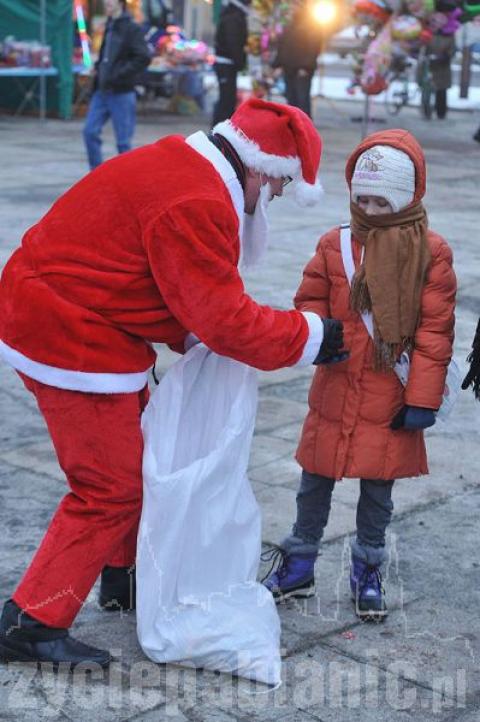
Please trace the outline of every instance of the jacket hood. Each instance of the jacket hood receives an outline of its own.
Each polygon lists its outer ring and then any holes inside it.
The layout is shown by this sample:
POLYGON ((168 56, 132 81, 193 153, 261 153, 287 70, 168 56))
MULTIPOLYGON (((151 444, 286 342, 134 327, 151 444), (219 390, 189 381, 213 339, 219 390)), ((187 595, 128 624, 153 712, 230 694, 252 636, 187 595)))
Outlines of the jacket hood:
POLYGON ((376 145, 386 145, 391 146, 406 153, 411 159, 415 167, 415 193, 412 204, 416 204, 422 199, 425 194, 426 188, 426 174, 425 157, 422 148, 412 134, 402 129, 390 129, 392 130, 379 131, 369 135, 361 142, 353 152, 347 161, 345 174, 348 187, 351 188, 351 181, 355 167, 358 158, 363 152, 376 145))

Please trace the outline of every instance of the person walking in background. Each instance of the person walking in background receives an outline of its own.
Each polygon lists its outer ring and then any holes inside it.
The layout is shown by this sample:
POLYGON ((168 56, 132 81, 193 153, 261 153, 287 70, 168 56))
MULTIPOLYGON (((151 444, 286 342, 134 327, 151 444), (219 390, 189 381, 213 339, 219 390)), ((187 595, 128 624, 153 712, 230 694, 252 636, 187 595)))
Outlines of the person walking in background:
POLYGON ((83 132, 90 168, 94 170, 102 161, 101 146, 102 142, 101 137, 102 128, 108 120, 112 120, 118 152, 122 153, 131 149, 131 143, 135 127, 136 105, 136 97, 134 88, 137 76, 150 63, 150 54, 141 30, 134 22, 126 10, 126 0, 105 0, 105 8, 108 18, 99 56, 95 70, 94 88, 83 132))
POLYGON ((447 90, 451 87, 452 83, 451 61, 455 51, 455 40, 453 35, 446 35, 438 33, 434 35, 427 48, 427 54, 431 56, 430 63, 430 67, 432 75, 432 81, 435 92, 435 111, 438 119, 446 119, 448 109, 447 102, 447 90))
POLYGON ((251 0, 224 0, 215 36, 215 62, 214 69, 217 77, 219 92, 219 97, 214 109, 212 124, 213 126, 231 117, 235 110, 237 98, 237 73, 245 68, 247 60, 246 49, 248 30, 247 17, 251 0))
POLYGON ((318 25, 314 23, 310 14, 310 5, 305 1, 295 9, 291 20, 280 37, 277 54, 273 66, 283 70, 286 89, 286 99, 289 104, 301 109, 311 117, 311 104, 310 95, 312 78, 317 66, 317 58, 321 50, 322 39, 318 25))

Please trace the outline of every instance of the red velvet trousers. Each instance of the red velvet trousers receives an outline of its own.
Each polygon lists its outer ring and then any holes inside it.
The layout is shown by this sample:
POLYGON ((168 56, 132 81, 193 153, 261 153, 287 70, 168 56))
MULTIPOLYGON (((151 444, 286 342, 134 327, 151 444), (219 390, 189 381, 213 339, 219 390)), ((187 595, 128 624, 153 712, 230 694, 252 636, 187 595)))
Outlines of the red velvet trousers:
POLYGON ((66 628, 70 626, 104 566, 129 566, 135 562, 137 533, 142 501, 142 463, 143 441, 139 419, 148 399, 148 388, 137 393, 107 394, 75 392, 48 386, 21 375, 26 387, 35 395, 39 408, 45 419, 60 465, 68 480, 70 491, 62 500, 32 561, 13 596, 14 601, 30 615, 49 626, 66 628))

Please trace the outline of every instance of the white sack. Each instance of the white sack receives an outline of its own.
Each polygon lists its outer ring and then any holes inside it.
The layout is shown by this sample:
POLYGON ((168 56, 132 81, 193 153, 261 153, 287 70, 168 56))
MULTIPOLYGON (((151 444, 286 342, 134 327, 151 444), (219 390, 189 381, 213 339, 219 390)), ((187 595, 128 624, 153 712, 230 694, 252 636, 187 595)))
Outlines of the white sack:
POLYGON ((143 463, 144 495, 137 550, 137 632, 142 649, 149 658, 157 662, 170 662, 228 672, 273 685, 280 682, 280 623, 272 595, 264 586, 256 582, 261 546, 261 519, 259 509, 246 474, 255 420, 257 400, 257 376, 255 370, 240 363, 215 354, 200 344, 195 346, 168 371, 153 394, 142 417, 142 426, 145 445, 143 463))

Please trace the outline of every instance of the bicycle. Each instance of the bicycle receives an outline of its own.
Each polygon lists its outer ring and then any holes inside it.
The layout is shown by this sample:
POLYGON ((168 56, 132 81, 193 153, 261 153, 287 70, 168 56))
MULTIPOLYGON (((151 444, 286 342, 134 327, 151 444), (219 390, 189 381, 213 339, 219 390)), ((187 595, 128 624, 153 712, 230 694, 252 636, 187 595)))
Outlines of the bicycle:
POLYGON ((422 47, 419 52, 415 70, 415 78, 417 86, 412 92, 411 85, 413 80, 410 69, 414 66, 414 62, 402 56, 394 56, 389 76, 387 76, 388 87, 385 93, 385 104, 387 112, 393 116, 398 114, 402 108, 415 100, 420 92, 420 109, 423 116, 427 119, 431 119, 433 106, 432 100, 435 92, 432 79, 431 62, 436 56, 427 54, 426 48, 422 47))
POLYGON ((388 114, 394 116, 398 114, 404 106, 408 105, 409 101, 414 97, 410 90, 410 75, 409 70, 414 63, 402 56, 394 56, 391 65, 387 79, 387 88, 385 91, 385 104, 388 114))

